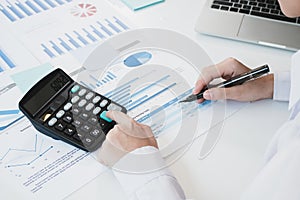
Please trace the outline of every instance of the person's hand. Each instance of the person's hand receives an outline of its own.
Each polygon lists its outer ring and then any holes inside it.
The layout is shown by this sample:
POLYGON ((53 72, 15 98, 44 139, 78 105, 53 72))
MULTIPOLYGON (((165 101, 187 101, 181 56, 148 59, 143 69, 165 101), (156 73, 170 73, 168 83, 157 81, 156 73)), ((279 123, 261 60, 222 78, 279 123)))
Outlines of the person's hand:
POLYGON ((108 111, 106 116, 113 120, 117 123, 114 128, 109 131, 104 142, 103 141, 102 147, 98 150, 97 155, 97 159, 102 163, 108 166, 113 166, 117 162, 125 155, 130 152, 141 147, 148 146, 152 146, 158 148, 157 142, 154 136, 150 127, 146 125, 138 123, 127 115, 121 112, 117 111, 108 111))
MULTIPOLYGON (((200 104, 205 99, 210 100, 230 99, 240 101, 254 101, 262 99, 273 98, 273 89, 274 79, 273 74, 270 74, 247 82, 241 85, 225 88, 211 88, 204 92, 203 97, 205 98, 197 100, 200 104)), ((229 58, 214 66, 210 66, 203 69, 194 89, 193 94, 197 94, 204 88, 212 81, 217 78, 222 78, 227 80, 237 75, 250 71, 251 69, 247 67, 237 60, 233 58, 229 58)))

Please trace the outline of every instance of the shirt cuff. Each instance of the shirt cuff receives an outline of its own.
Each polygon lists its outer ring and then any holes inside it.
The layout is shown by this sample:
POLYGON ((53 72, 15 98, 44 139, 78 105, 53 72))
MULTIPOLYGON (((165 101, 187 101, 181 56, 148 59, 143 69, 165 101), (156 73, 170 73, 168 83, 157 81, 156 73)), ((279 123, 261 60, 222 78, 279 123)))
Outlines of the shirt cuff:
POLYGON ((126 155, 118 162, 113 166, 112 170, 115 176, 123 188, 128 197, 130 197, 135 194, 136 191, 140 189, 145 185, 157 178, 163 176, 169 176, 174 177, 170 171, 166 166, 165 162, 157 148, 150 146, 145 146, 147 147, 142 147, 131 152, 126 155))
POLYGON ((274 100, 283 101, 287 101, 289 100, 290 92, 290 83, 291 85, 290 72, 288 71, 284 71, 286 72, 280 72, 274 73, 274 87, 273 98, 274 100))

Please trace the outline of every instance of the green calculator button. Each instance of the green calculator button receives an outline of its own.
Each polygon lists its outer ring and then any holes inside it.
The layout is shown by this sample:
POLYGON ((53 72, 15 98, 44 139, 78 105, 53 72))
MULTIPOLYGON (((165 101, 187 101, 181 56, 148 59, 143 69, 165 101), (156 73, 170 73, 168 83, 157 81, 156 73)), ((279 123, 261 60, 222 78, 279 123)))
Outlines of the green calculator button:
POLYGON ((76 93, 80 88, 80 86, 78 85, 74 85, 71 90, 71 93, 76 93))
POLYGON ((108 122, 112 122, 112 120, 106 116, 107 111, 103 111, 100 115, 100 119, 101 118, 108 122))

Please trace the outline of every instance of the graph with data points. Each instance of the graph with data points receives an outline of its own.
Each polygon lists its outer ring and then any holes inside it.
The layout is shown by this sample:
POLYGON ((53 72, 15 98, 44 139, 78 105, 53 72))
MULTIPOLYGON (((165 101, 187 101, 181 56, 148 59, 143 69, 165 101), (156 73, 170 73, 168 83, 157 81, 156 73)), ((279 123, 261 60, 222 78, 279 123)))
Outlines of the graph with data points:
POLYGON ((69 3, 73 1, 71 0, 29 0, 23 1, 25 0, 18 0, 20 1, 10 2, 12 1, 7 1, 4 3, 0 3, 0 11, 2 14, 2 16, 11 22, 15 22, 38 14, 64 5, 69 3))
POLYGON ((53 58, 66 53, 95 43, 106 39, 112 36, 127 30, 130 28, 126 24, 117 17, 113 16, 112 18, 106 18, 100 21, 99 20, 92 24, 86 26, 63 34, 59 37, 53 39, 39 45, 43 51, 49 58, 53 58))
POLYGON ((0 47, 0 73, 5 71, 7 69, 12 69, 16 67, 16 65, 13 61, 11 57, 2 49, 0 47))

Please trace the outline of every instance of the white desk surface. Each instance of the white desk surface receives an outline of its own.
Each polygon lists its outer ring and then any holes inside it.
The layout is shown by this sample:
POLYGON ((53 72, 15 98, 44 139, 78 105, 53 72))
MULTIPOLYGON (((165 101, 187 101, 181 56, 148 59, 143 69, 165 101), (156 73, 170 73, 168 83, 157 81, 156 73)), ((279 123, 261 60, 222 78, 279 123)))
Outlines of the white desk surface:
MULTIPOLYGON (((198 160, 198 156, 200 151, 199 145, 202 138, 196 140, 188 151, 176 162, 170 167, 182 186, 188 199, 198 199, 221 200, 228 199, 234 200, 239 199, 241 194, 257 173, 262 165, 264 152, 268 143, 281 124, 288 118, 287 103, 277 102, 270 100, 251 103, 235 114, 226 120, 222 136, 211 155, 203 160, 198 160)), ((110 0, 121 13, 134 23, 141 27, 151 27, 166 28, 178 31, 188 36, 200 44, 207 52, 214 63, 219 62, 228 57, 236 57, 246 64, 253 67, 266 63, 270 65, 272 71, 285 70, 289 69, 292 52, 235 41, 202 35, 194 31, 194 26, 200 11, 204 3, 204 0, 167 0, 163 3, 135 12, 132 11, 125 7, 117 0, 110 0)), ((102 174, 78 191, 69 196, 68 199, 102 199, 111 200, 124 199, 122 189, 110 171, 102 174)))

